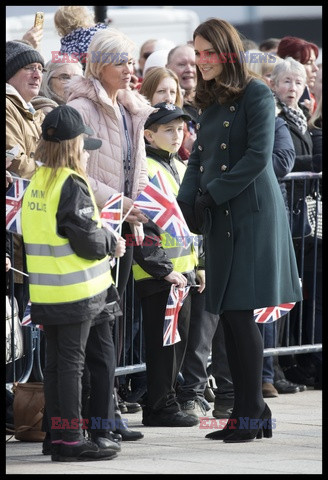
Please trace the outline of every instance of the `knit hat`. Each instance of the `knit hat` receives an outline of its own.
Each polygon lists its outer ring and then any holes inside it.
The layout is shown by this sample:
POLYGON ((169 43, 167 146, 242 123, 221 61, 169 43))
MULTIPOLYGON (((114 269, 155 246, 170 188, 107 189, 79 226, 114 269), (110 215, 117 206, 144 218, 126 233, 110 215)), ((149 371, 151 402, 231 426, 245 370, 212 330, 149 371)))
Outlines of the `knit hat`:
POLYGON ((6 44, 6 82, 15 75, 18 70, 29 64, 34 63, 40 63, 44 68, 44 60, 40 53, 36 50, 30 46, 22 42, 16 41, 7 41, 6 44))

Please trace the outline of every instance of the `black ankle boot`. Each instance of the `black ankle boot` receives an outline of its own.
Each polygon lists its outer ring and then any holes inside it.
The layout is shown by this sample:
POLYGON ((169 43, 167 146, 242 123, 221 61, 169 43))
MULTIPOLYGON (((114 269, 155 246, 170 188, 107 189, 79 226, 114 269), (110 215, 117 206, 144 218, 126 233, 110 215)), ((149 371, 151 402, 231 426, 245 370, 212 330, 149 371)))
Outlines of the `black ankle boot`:
POLYGON ((238 430, 238 419, 236 418, 231 418, 233 417, 229 418, 224 428, 220 430, 215 431, 208 434, 204 437, 213 440, 224 440, 227 436, 232 434, 237 428, 238 430))
POLYGON ((264 436, 266 438, 272 438, 272 432, 271 411, 267 404, 265 404, 265 407, 261 415, 258 419, 259 427, 252 429, 241 429, 241 422, 239 422, 239 428, 229 435, 228 435, 222 440, 226 443, 235 443, 248 442, 254 440, 255 438, 260 439, 264 436))

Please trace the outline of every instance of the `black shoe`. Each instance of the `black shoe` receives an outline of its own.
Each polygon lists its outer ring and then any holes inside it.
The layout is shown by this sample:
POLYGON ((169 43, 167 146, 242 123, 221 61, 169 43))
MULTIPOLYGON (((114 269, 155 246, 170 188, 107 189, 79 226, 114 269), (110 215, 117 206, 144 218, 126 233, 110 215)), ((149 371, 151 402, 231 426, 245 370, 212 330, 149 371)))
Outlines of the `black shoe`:
POLYGON ((52 454, 51 447, 52 443, 51 442, 50 434, 47 433, 45 439, 43 440, 42 447, 42 454, 45 455, 50 455, 52 454))
POLYGON ((100 449, 94 442, 87 440, 83 439, 76 445, 72 445, 60 444, 59 449, 58 455, 52 455, 52 461, 66 462, 77 461, 86 461, 107 460, 113 458, 117 456, 116 452, 112 450, 105 451, 100 449))
POLYGON ((122 439, 122 441, 135 441, 143 438, 145 436, 139 431, 133 431, 127 428, 117 428, 114 433, 116 434, 117 433, 121 435, 122 439))
POLYGON ((119 401, 118 405, 121 413, 128 413, 128 409, 125 402, 123 401, 119 401))
POLYGON ((143 425, 148 426, 153 426, 176 427, 189 427, 194 426, 199 424, 199 419, 193 416, 187 414, 181 411, 167 413, 169 412, 160 411, 158 412, 152 412, 148 415, 144 416, 142 421, 143 425))
POLYGON ((213 440, 223 440, 235 430, 232 429, 236 429, 236 422, 230 423, 228 419, 227 423, 223 429, 212 432, 204 436, 207 438, 213 440))
POLYGON ((241 426, 225 437, 223 440, 226 443, 239 443, 248 442, 254 440, 255 438, 260 439, 264 436, 266 438, 272 438, 272 432, 271 411, 267 404, 265 404, 265 407, 259 419, 260 426, 257 428, 246 429, 242 429, 241 426))
POLYGON ((98 446, 100 450, 112 450, 116 452, 122 451, 121 450, 121 446, 119 442, 113 441, 112 437, 110 433, 103 433, 99 434, 91 434, 91 440, 98 446))
POLYGON ((125 401, 126 410, 128 410, 124 413, 134 413, 138 412, 142 410, 142 408, 140 404, 136 402, 129 402, 125 401))
POLYGON ((285 394, 301 392, 299 386, 286 379, 280 379, 282 380, 277 380, 274 384, 274 386, 280 395, 281 394, 285 394))
POLYGON ((310 376, 301 366, 291 366, 293 367, 286 368, 284 371, 285 377, 290 381, 296 384, 300 384, 308 386, 313 387, 315 382, 314 376, 310 376))
POLYGON ((119 414, 115 413, 116 428, 113 432, 114 434, 118 434, 122 436, 122 441, 135 441, 143 438, 144 436, 141 432, 137 431, 133 431, 128 428, 126 423, 124 421, 120 416, 119 414))
POLYGON ((107 435, 109 435, 109 438, 113 441, 117 443, 120 443, 122 441, 122 437, 119 433, 110 431, 107 435))

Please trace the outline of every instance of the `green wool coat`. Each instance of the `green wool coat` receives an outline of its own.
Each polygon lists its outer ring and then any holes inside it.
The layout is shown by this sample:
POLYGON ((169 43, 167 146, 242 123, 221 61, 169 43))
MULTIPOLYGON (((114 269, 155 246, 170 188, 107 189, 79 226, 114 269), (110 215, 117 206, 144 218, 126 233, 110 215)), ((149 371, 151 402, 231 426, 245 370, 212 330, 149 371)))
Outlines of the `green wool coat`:
POLYGON ((300 301, 302 296, 293 245, 284 202, 272 165, 272 155, 275 125, 275 104, 271 90, 260 80, 252 79, 241 97, 224 105, 213 104, 203 111, 199 110, 197 129, 197 136, 184 178, 179 191, 178 200, 193 206, 198 188, 204 192, 209 191, 216 205, 205 211, 210 228, 209 233, 205 235, 206 309, 215 314, 228 310, 246 310, 300 301))

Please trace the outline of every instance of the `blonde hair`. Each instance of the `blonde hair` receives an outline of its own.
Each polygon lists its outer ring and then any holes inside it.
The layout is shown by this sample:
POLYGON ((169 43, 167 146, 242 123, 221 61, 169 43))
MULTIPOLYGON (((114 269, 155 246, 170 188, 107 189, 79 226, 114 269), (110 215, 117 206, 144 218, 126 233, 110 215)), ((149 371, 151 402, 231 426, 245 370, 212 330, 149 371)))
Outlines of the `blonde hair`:
POLYGON ((69 168, 75 171, 86 179, 86 175, 80 164, 81 155, 83 150, 83 133, 72 139, 66 140, 59 142, 46 141, 42 137, 38 143, 35 153, 35 160, 39 160, 45 164, 43 165, 52 169, 46 185, 46 189, 50 189, 52 183, 55 181, 58 171, 63 168, 69 168))
POLYGON ((167 68, 163 67, 155 67, 148 71, 143 79, 139 93, 143 95, 151 102, 154 95, 158 86, 163 79, 167 78, 171 78, 176 81, 177 88, 176 99, 174 103, 182 109, 183 103, 183 98, 177 75, 171 70, 167 68))
POLYGON ((56 12, 54 18, 55 27, 58 32, 59 36, 64 36, 79 28, 88 28, 94 25, 95 21, 94 14, 85 6, 61 6, 56 12))
POLYGON ((308 126, 311 128, 322 128, 317 125, 320 124, 322 120, 322 97, 321 97, 313 114, 310 118, 308 122, 308 126))
POLYGON ((113 28, 106 28, 95 33, 89 45, 87 53, 87 59, 85 73, 86 78, 92 76, 99 80, 102 69, 110 63, 114 63, 114 64, 128 61, 128 54, 130 54, 134 57, 136 53, 137 47, 135 43, 128 37, 120 31, 113 28))

